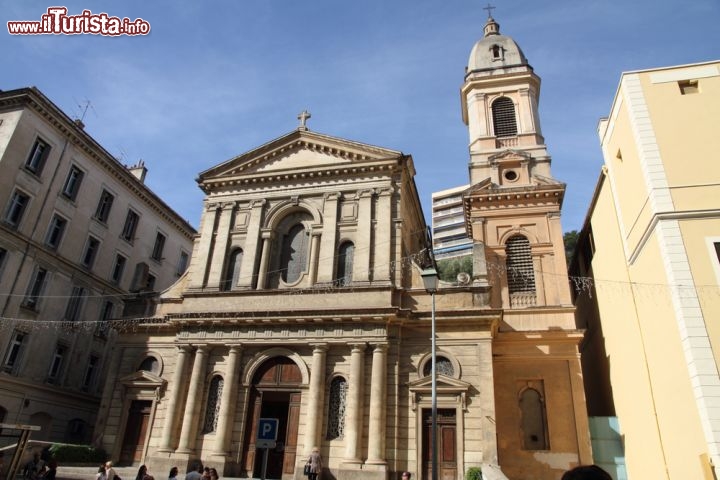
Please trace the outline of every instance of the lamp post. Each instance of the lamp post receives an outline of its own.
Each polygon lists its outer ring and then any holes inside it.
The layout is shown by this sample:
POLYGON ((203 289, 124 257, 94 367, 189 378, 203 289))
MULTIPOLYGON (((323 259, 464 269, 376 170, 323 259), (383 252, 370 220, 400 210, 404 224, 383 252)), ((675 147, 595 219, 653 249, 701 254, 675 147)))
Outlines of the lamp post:
POLYGON ((431 379, 432 416, 431 433, 431 480, 438 480, 437 457, 437 452, 438 448, 437 441, 437 381, 436 358, 436 329, 435 306, 435 294, 437 290, 439 281, 438 274, 435 268, 430 268, 423 270, 421 274, 426 291, 431 294, 431 379))

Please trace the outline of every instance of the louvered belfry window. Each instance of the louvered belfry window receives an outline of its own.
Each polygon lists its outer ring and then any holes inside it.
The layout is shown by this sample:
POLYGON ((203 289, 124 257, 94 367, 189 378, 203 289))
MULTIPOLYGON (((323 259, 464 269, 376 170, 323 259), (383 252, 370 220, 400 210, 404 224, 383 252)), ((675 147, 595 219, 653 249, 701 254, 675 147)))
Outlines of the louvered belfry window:
POLYGON ((501 97, 492 103, 492 112, 495 137, 508 137, 517 135, 517 125, 513 101, 507 97, 501 97))
POLYGON ((507 258, 506 262, 509 293, 528 292, 535 292, 535 287, 534 270, 529 240, 525 236, 517 235, 510 238, 506 244, 506 254, 507 258))

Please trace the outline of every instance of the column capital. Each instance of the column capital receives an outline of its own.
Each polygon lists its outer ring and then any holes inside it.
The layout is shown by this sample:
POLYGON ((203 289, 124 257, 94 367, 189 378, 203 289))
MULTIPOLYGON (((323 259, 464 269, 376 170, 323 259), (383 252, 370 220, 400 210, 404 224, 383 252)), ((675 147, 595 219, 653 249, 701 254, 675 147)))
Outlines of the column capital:
POLYGON ((362 189, 364 190, 359 190, 356 195, 356 199, 367 198, 371 197, 375 194, 374 189, 362 189))
POLYGON ((382 353, 387 352, 389 346, 387 342, 383 342, 379 343, 371 343, 370 345, 373 349, 374 352, 380 352, 382 353))
POLYGON ((330 346, 326 343, 310 343, 309 345, 314 348, 313 349, 313 353, 316 353, 327 352, 330 346))
POLYGON ((336 201, 340 199, 341 197, 341 193, 339 192, 326 192, 323 196, 324 200, 336 201))
POLYGON ((347 344, 351 347, 353 353, 358 352, 362 352, 366 350, 367 344, 366 342, 359 342, 355 343, 351 343, 347 344))
POLYGON ((242 352, 243 347, 244 346, 235 344, 236 345, 230 345, 229 348, 229 353, 233 353, 237 354, 242 352))
POLYGON ((232 201, 228 202, 222 202, 220 205, 223 210, 229 210, 233 209, 236 205, 236 202, 232 201))
POLYGON ((267 204, 267 200, 263 198, 263 199, 250 200, 250 208, 257 208, 262 207, 267 204))

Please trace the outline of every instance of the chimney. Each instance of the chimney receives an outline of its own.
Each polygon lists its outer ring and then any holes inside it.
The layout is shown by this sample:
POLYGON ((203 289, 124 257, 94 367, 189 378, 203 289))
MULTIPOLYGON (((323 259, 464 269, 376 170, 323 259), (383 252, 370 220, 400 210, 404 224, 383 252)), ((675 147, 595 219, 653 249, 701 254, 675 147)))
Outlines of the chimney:
POLYGON ((147 169, 145 166, 144 162, 141 158, 136 165, 131 166, 127 167, 130 173, 140 180, 143 184, 147 173, 147 169))

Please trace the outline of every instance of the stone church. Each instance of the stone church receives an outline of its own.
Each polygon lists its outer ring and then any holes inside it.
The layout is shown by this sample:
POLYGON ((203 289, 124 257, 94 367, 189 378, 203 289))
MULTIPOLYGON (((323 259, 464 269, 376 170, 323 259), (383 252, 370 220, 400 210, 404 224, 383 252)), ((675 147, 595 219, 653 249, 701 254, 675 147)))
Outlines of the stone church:
MULTIPOLYGON (((302 113, 300 128, 201 173, 197 181, 207 197, 188 273, 162 294, 156 314, 124 330, 117 344, 97 420, 98 442, 121 464, 146 463, 157 477, 176 465, 182 471, 196 460, 217 468, 222 476, 259 478, 267 451, 267 479, 302 478, 303 464, 316 446, 324 459, 324 479, 396 479, 407 469, 419 480, 431 479, 431 354, 432 296, 422 287, 421 270, 428 266, 430 242, 414 178, 416 171, 410 154, 309 131, 302 113), (265 449, 259 419, 277 419, 275 447, 265 449)), ((575 329, 559 218, 565 185, 553 178, 538 119, 539 79, 516 43, 489 17, 483 38, 473 47, 462 88, 462 114, 470 133, 470 187, 464 197, 467 232, 474 242, 472 275, 453 284, 441 284, 434 297, 436 317, 438 478, 462 480, 470 467, 482 467, 484 478, 558 479, 569 466, 592 462, 578 347, 583 333, 575 329)))

